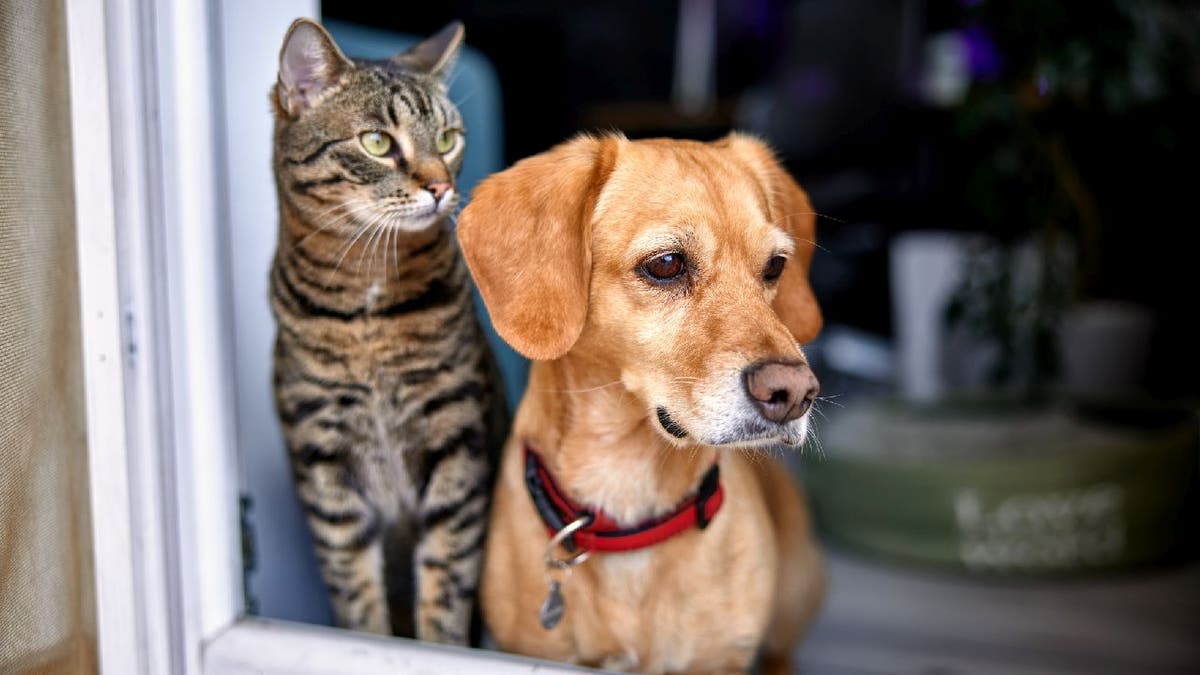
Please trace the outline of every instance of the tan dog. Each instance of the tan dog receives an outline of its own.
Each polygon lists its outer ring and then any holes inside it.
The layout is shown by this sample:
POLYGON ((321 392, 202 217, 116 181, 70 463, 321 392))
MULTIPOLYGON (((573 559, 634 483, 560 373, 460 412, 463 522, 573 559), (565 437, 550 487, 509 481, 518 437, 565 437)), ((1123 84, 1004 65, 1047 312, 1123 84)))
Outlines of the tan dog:
POLYGON ((787 671, 791 652, 819 604, 824 585, 823 569, 800 494, 782 466, 748 449, 801 444, 817 384, 798 345, 814 338, 822 321, 806 278, 814 239, 814 216, 806 196, 761 142, 735 133, 715 142, 580 137, 523 161, 479 185, 458 224, 458 238, 498 332, 520 352, 536 360, 504 454, 491 515, 480 601, 487 626, 503 650, 613 669, 658 672, 743 671, 761 650, 768 672, 787 671), (566 497, 627 527, 667 514, 696 491, 716 462, 725 500, 705 529, 693 528, 635 553, 596 553, 568 573, 546 571, 548 529, 527 489, 525 447, 533 449, 566 497), (548 578, 561 582, 564 610, 560 624, 548 630, 538 620, 548 597, 548 578))

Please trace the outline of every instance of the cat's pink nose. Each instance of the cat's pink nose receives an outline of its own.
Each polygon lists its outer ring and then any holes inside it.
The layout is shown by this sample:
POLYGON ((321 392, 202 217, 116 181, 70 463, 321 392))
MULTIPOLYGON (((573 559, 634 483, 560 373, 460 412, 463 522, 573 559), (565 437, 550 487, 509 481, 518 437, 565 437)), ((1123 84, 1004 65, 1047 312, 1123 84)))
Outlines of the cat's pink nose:
POLYGON ((422 187, 433 195, 435 202, 439 202, 445 193, 451 189, 450 182, 439 181, 435 182, 429 182, 422 187))

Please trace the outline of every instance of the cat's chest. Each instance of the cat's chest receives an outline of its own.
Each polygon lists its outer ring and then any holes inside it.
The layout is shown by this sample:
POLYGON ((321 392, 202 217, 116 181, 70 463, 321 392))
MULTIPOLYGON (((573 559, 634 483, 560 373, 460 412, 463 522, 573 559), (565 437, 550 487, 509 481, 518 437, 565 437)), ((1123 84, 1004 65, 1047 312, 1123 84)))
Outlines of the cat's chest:
POLYGON ((390 510, 397 508, 408 510, 414 506, 417 498, 409 455, 414 449, 422 445, 419 435, 411 425, 399 423, 400 401, 390 392, 375 388, 363 403, 363 429, 372 441, 359 446, 355 452, 358 456, 359 478, 366 494, 376 504, 388 504, 385 515, 394 516, 398 513, 390 510))
POLYGON ((380 305, 380 301, 384 294, 383 284, 379 281, 375 281, 368 286, 363 296, 362 300, 364 309, 368 312, 372 312, 380 305))

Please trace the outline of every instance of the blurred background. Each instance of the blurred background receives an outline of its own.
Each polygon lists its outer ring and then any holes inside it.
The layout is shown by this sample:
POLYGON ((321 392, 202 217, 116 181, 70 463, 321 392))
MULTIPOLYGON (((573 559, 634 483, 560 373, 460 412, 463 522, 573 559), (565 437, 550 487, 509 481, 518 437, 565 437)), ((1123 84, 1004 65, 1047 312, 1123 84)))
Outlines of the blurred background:
MULTIPOLYGON (((451 92, 468 119, 468 163, 461 186, 586 130, 710 140, 736 128, 760 135, 772 144, 820 213, 812 282, 825 313, 826 329, 807 350, 823 386, 814 439, 795 468, 808 487, 832 569, 829 602, 800 656, 809 672, 1155 673, 1200 671, 1200 566, 1196 560, 1200 364, 1194 196, 1200 133, 1200 7, 1173 1, 899 0, 699 0, 657 1, 450 0, 393 7, 365 1, 324 2, 322 18, 350 56, 387 56, 414 36, 430 34, 452 19, 465 21, 469 48, 451 92)), ((268 615, 322 621, 328 615, 297 610, 271 597, 269 576, 250 571, 249 603, 268 615)), ((514 402, 523 385, 523 363, 506 351, 505 370, 514 402)), ((272 529, 259 523, 260 558, 269 558, 272 529)), ((272 507, 256 495, 249 524, 272 507)))
POLYGON ((735 128, 760 134, 772 143, 825 217, 818 222, 823 253, 812 274, 829 321, 885 338, 895 334, 889 290, 889 243, 907 231, 933 229, 989 235, 1005 254, 1019 242, 1058 239, 1070 250, 1071 269, 1045 301, 1129 301, 1152 313, 1156 330, 1138 383, 1163 396, 1195 395, 1200 389, 1199 329, 1187 311, 1198 283, 1189 270, 1194 226, 1190 187, 1196 172, 1185 167, 1199 145, 1200 19, 1192 3, 1130 0, 1079 3, 1047 1, 701 0, 646 2, 635 0, 451 0, 384 11, 373 1, 324 3, 324 18, 425 35, 457 17, 467 24, 468 43, 489 58, 502 85, 504 163, 541 151, 581 130, 619 129, 631 137, 662 136, 713 139, 735 128))

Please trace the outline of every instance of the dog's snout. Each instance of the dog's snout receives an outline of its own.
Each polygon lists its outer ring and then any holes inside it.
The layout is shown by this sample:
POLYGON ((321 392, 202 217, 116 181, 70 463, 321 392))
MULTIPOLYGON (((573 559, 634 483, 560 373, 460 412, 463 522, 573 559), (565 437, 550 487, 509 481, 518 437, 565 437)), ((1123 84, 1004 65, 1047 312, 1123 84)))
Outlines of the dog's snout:
POLYGON ((806 365, 774 362, 765 362, 748 367, 744 372, 745 385, 750 400, 763 417, 773 422, 784 424, 800 417, 808 410, 819 391, 819 384, 814 374, 806 365))

